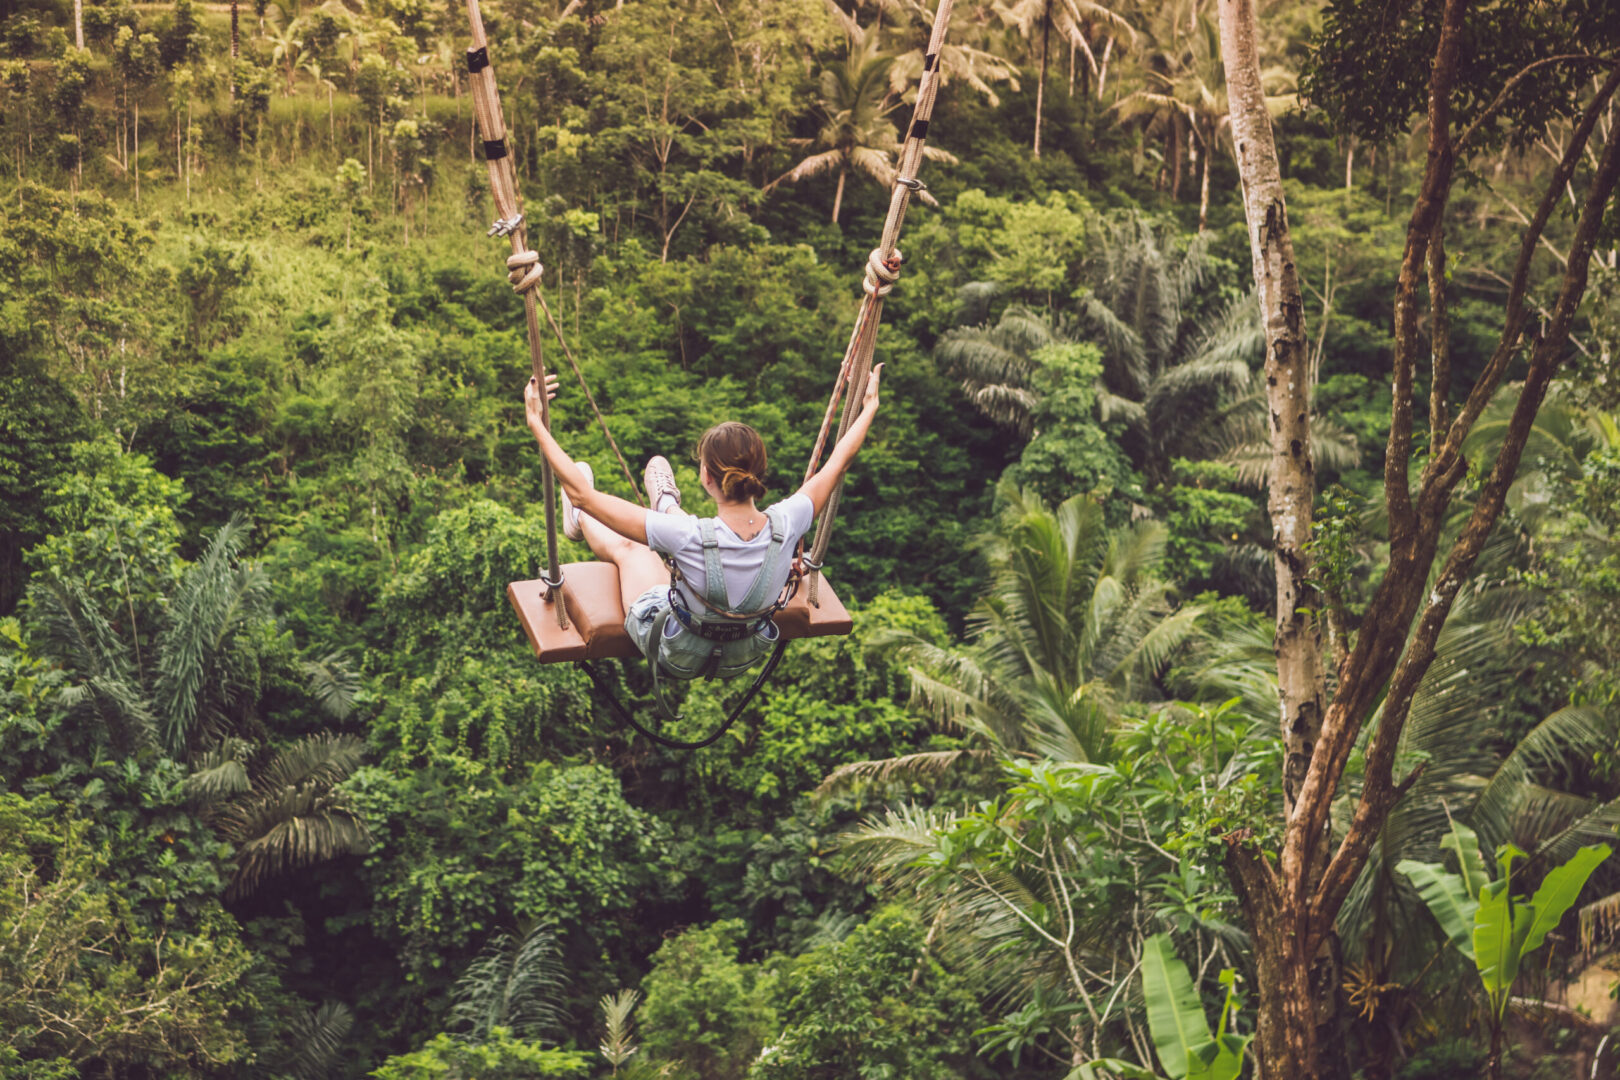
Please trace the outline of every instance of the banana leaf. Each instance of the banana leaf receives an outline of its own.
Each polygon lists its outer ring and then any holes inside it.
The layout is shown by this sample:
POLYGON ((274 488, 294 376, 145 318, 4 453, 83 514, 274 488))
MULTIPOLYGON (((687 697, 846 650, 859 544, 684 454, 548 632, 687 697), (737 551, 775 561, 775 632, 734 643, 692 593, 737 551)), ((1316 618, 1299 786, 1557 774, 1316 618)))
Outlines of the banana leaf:
POLYGON ((1499 1013, 1506 1003, 1508 991, 1517 975, 1524 945, 1535 917, 1535 907, 1521 899, 1511 897, 1510 878, 1504 877, 1482 890, 1473 933, 1476 968, 1486 990, 1499 1013))
POLYGON ((1091 1062, 1078 1066, 1065 1076, 1064 1080, 1110 1080, 1115 1077, 1121 1080, 1163 1080, 1157 1074, 1120 1059, 1096 1059, 1091 1062))
POLYGON ((1480 850, 1476 832, 1451 818, 1450 830, 1440 841, 1439 846, 1444 850, 1452 850, 1456 855, 1462 872, 1461 876, 1469 896, 1477 901, 1482 888, 1490 882, 1490 876, 1480 850))
POLYGON ((1531 900, 1536 913, 1523 946, 1523 952, 1528 953, 1539 947, 1549 932, 1554 929, 1577 899, 1582 889, 1592 873, 1613 851, 1607 844, 1583 847, 1566 863, 1548 872, 1531 900))
POLYGON ((1454 947, 1471 961, 1475 959, 1474 935, 1476 914, 1479 904, 1470 894, 1463 877, 1444 871, 1439 865, 1409 860, 1399 861, 1395 869, 1410 880, 1454 947))
POLYGON ((1211 1034, 1201 1001, 1186 966, 1177 955, 1168 934, 1157 934, 1145 941, 1142 962, 1143 991, 1146 1001, 1149 1027, 1160 1062, 1166 1073, 1175 1080, 1207 1076, 1208 1066, 1218 1058, 1221 1049, 1211 1034))

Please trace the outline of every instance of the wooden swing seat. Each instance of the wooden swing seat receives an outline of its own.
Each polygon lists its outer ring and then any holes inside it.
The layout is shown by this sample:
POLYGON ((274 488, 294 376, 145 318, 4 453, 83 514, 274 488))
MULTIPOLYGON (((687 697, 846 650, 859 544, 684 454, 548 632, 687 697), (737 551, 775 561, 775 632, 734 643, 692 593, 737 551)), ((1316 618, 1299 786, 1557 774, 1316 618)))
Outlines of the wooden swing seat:
MULTIPOLYGON (((546 597, 548 589, 542 580, 517 581, 508 585, 507 594, 541 663, 602 659, 640 659, 642 655, 624 629, 625 618, 616 566, 610 562, 594 561, 562 565, 563 597, 570 623, 566 629, 559 627, 556 612, 546 597)), ((819 607, 809 605, 808 588, 802 586, 784 609, 773 618, 784 640, 850 634, 853 621, 824 578, 819 583, 819 607)))

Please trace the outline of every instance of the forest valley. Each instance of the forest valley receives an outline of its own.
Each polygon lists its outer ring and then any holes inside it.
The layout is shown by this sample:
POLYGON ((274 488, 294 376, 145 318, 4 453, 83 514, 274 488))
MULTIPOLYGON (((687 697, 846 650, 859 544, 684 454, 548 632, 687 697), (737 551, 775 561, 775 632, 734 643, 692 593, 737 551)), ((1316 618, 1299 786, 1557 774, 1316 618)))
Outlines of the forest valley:
MULTIPOLYGON (((467 14, 454 0, 8 0, 0 15, 0 1078, 207 1077, 1178 1080, 1589 1080, 1620 1075, 1620 561, 1619 6, 1609 0, 1163 0, 957 0, 901 269, 877 339, 884 403, 847 483, 826 573, 855 618, 851 636, 798 642, 732 732, 706 751, 671 752, 618 725, 574 664, 538 665, 503 594, 544 558, 541 460, 523 423, 524 303, 509 287, 466 70, 467 14)), ((544 297, 632 468, 662 452, 700 514, 694 439, 725 418, 756 426, 770 447, 771 501, 797 488, 852 328, 868 253, 878 244, 934 12, 918 0, 486 0, 483 11, 544 297)), ((610 490, 631 494, 567 367, 552 429, 610 490)), ((697 683, 676 732, 708 730, 740 688, 697 683)), ((606 667, 634 708, 650 703, 646 664, 606 667)))

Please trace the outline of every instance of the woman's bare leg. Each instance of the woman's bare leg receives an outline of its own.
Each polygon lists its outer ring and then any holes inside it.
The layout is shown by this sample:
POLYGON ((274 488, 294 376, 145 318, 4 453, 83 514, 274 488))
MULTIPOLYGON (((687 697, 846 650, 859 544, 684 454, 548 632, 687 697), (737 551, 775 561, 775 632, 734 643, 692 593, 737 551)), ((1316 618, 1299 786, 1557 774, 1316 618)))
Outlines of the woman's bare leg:
POLYGON ((622 602, 626 611, 648 589, 668 583, 668 571, 661 559, 646 546, 621 536, 584 513, 579 513, 579 519, 587 544, 598 558, 615 564, 618 568, 622 602))

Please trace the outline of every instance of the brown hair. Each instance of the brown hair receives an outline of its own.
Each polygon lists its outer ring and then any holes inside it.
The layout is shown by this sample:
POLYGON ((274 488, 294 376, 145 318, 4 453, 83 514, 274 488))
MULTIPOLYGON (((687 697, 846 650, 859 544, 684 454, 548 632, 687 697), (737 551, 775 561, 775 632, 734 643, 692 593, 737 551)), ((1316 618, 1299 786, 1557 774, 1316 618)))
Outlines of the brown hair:
POLYGON ((705 432, 698 444, 698 459, 718 486, 724 498, 729 501, 741 501, 762 496, 766 490, 765 482, 767 455, 763 440, 756 430, 744 423, 732 421, 719 424, 705 432))

